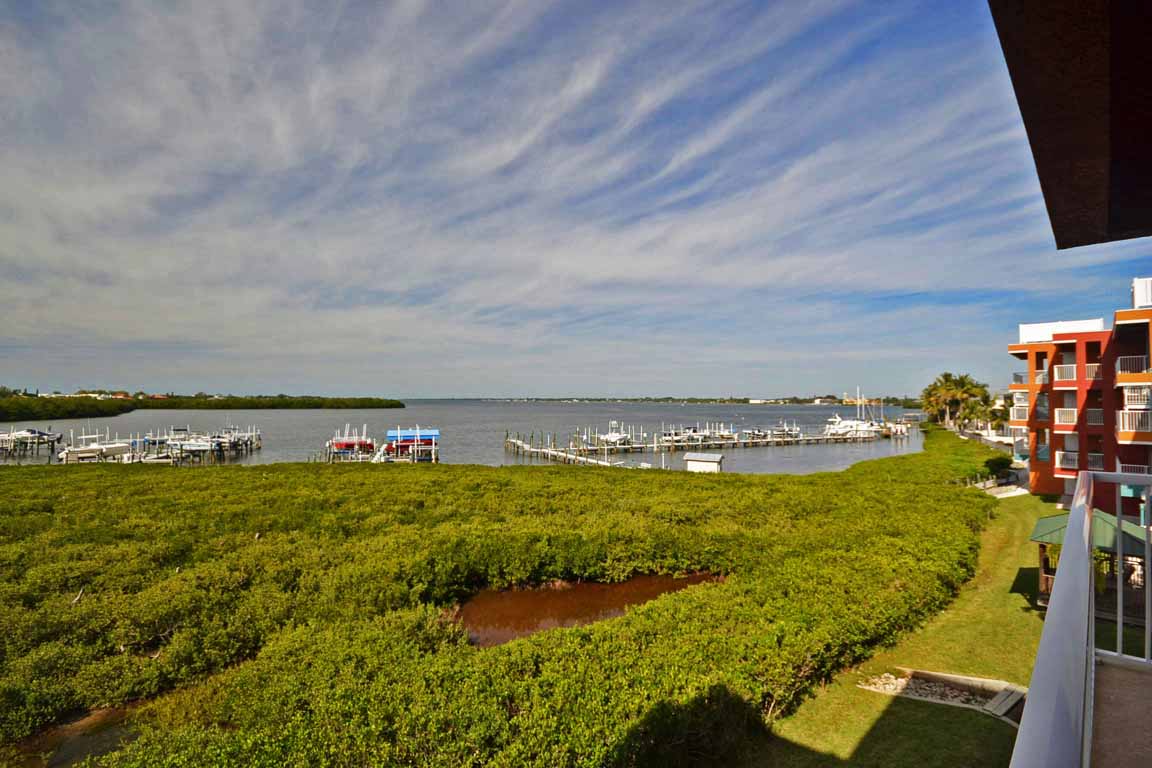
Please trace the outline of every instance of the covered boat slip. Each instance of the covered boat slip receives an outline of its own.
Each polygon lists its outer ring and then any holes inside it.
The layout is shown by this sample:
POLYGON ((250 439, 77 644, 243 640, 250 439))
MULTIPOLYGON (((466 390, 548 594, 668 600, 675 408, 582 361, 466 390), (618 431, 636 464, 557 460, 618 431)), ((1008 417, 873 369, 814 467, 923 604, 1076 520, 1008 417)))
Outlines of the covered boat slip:
POLYGON ((414 428, 399 428, 387 430, 385 443, 377 452, 373 460, 377 463, 395 461, 424 462, 439 463, 440 433, 439 428, 422 428, 418 426, 414 428))
POLYGON ((423 428, 418 425, 413 428, 398 427, 386 431, 384 440, 379 443, 369 436, 367 424, 359 430, 351 429, 347 424, 342 435, 339 431, 326 444, 324 458, 329 463, 359 462, 382 463, 405 462, 438 463, 440 458, 440 430, 436 428, 423 428))

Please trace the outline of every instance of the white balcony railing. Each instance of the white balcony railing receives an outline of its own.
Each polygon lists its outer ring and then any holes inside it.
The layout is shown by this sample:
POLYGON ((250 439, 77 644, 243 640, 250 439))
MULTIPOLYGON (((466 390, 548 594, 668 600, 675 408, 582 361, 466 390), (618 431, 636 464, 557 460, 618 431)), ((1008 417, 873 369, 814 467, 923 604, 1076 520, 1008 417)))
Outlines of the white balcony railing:
MULTIPOLYGON (((1087 768, 1093 751, 1093 715, 1099 710, 1096 700, 1097 664, 1116 664, 1152 672, 1152 589, 1142 589, 1143 628, 1129 628, 1143 636, 1142 655, 1126 654, 1123 640, 1125 633, 1125 603, 1131 611, 1134 600, 1115 600, 1115 606, 1106 608, 1096 603, 1097 585, 1096 554, 1093 545, 1093 482, 1145 486, 1152 484, 1152 477, 1120 473, 1081 472, 1076 486, 1024 710, 1011 759, 1011 768, 1087 768), (1115 627, 1115 640, 1101 638, 1105 647, 1113 643, 1117 651, 1097 650, 1096 614, 1105 614, 1115 627)), ((1114 536, 1114 552, 1102 552, 1115 563, 1131 562, 1132 557, 1152 563, 1152 528, 1121 524, 1127 534, 1114 536)), ((1133 593, 1126 579, 1132 568, 1114 567, 1115 594, 1133 593)), ((1130 765, 1148 765, 1148 757, 1138 746, 1124 755, 1130 765)))
POLYGON ((1137 410, 1133 411, 1125 410, 1117 412, 1117 431, 1122 432, 1152 432, 1152 411, 1148 410, 1137 410))
POLYGON ((1034 383, 1039 384, 1049 384, 1049 375, 1048 371, 1037 371, 1034 376, 1034 383))
POLYGON ((1029 406, 1013 406, 1011 409, 1010 420, 1019 421, 1026 421, 1028 418, 1029 410, 1029 406))
POLYGON ((1117 358, 1116 365, 1117 374, 1132 374, 1148 372, 1149 368, 1148 364, 1149 360, 1148 355, 1137 355, 1133 356, 1122 356, 1117 358))
POLYGON ((1087 454, 1087 469, 1095 471, 1104 471, 1104 453, 1097 453, 1091 452, 1087 454))
POLYGON ((1077 421, 1077 408, 1055 408, 1055 423, 1059 425, 1075 425, 1077 421))
POLYGON ((1118 471, 1121 473, 1144 475, 1149 475, 1149 465, 1130 464, 1118 463, 1118 471))
POLYGON ((1146 387, 1124 387, 1124 404, 1125 408, 1147 408, 1152 400, 1152 388, 1146 387))
POLYGON ((1055 466, 1060 469, 1071 470, 1077 470, 1079 465, 1079 453, 1075 451, 1055 451, 1055 466))
POLYGON ((1017 372, 1012 374, 1012 384, 1029 384, 1029 377, 1027 372, 1017 372))
POLYGON ((1085 408, 1086 418, 1086 423, 1091 426, 1102 426, 1104 423, 1104 410, 1101 408, 1085 408))
POLYGON ((1052 366, 1053 379, 1058 382, 1067 381, 1076 381, 1076 364, 1063 364, 1052 366))
POLYGON ((1098 363, 1089 363, 1085 365, 1085 377, 1088 381, 1101 379, 1102 377, 1101 365, 1098 363))

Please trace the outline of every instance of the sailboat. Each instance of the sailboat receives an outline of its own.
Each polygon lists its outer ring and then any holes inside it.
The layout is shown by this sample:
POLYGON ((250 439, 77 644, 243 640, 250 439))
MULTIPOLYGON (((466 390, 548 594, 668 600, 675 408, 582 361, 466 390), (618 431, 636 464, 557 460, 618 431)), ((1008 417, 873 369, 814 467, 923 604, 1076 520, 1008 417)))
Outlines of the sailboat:
POLYGON ((885 425, 867 417, 859 387, 857 387, 856 408, 856 417, 852 419, 843 419, 839 414, 835 414, 829 419, 825 429, 825 437, 874 438, 880 435, 885 425))

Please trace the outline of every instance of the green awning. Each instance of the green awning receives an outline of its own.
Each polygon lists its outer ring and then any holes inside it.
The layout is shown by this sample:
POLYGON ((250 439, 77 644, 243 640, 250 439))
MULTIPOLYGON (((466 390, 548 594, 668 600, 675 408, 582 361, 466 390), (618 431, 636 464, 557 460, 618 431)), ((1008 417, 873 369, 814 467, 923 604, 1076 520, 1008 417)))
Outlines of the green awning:
MULTIPOLYGON (((1094 548, 1110 552, 1115 552, 1116 530, 1116 517, 1095 509, 1092 515, 1092 544, 1094 548)), ((1031 540, 1035 542, 1060 545, 1063 541, 1068 522, 1068 513, 1040 518, 1033 528, 1031 540)), ((1125 556, 1143 556, 1145 544, 1145 530, 1142 526, 1124 520, 1123 525, 1124 536, 1123 545, 1125 556)))

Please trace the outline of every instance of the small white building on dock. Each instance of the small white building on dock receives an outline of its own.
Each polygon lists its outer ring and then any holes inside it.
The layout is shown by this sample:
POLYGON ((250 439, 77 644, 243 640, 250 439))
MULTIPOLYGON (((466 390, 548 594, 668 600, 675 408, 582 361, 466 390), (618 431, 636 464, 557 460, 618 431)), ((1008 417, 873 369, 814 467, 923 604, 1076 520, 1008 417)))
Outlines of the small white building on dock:
POLYGON ((716 473, 722 472, 723 454, 712 453, 689 452, 684 454, 685 465, 687 472, 716 473))

